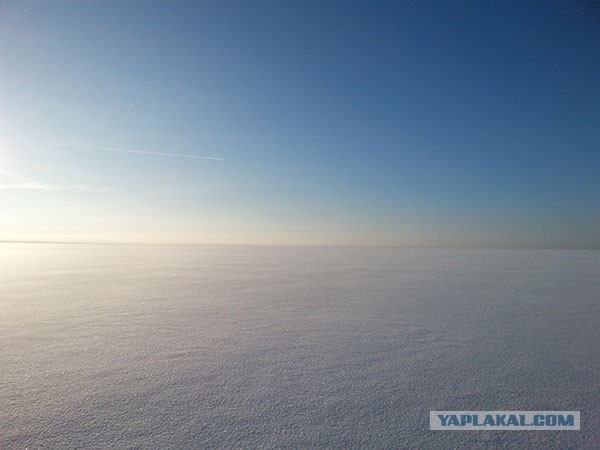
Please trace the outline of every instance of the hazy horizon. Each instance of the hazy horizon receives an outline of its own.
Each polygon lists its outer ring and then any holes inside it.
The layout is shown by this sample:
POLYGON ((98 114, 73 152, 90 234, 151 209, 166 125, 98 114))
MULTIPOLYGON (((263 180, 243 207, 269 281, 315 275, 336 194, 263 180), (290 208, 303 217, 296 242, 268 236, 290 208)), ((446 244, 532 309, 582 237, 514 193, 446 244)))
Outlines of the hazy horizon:
POLYGON ((54 244, 77 245, 97 245, 134 246, 168 246, 183 247, 187 246, 194 247, 210 246, 221 247, 255 247, 310 248, 338 248, 391 249, 456 250, 589 250, 591 251, 600 250, 600 247, 579 247, 567 246, 563 247, 539 246, 461 246, 457 245, 453 246, 449 245, 415 245, 411 246, 407 245, 348 245, 304 244, 259 244, 237 243, 203 243, 199 242, 195 243, 169 242, 130 242, 108 241, 47 241, 25 240, 0 240, 0 244, 54 244))

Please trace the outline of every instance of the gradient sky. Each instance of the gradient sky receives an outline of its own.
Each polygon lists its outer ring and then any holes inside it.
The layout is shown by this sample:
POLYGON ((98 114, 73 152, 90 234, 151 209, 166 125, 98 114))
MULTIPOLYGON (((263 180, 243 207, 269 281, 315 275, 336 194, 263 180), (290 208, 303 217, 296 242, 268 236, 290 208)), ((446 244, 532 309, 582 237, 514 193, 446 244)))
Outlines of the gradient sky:
POLYGON ((590 2, 570 1, 268 1, 142 2, 28 1, 0 2, 0 240, 245 244, 552 247, 600 247, 600 11, 590 2), (204 159, 115 151, 106 148, 222 158, 204 159))

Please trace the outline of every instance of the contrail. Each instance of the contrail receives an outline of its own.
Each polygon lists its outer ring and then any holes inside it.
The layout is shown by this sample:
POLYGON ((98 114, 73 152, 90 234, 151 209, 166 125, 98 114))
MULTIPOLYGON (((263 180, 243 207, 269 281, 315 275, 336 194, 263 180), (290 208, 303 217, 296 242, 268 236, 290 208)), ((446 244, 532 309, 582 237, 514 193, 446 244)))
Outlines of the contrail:
POLYGON ((0 190, 26 190, 49 191, 58 191, 81 192, 93 192, 100 193, 113 192, 115 189, 109 188, 88 186, 82 185, 59 185, 49 184, 33 181, 28 181, 28 182, 0 184, 0 190))
POLYGON ((194 159, 211 160, 218 161, 224 161, 224 158, 219 157, 205 156, 196 155, 190 154, 183 154, 163 152, 158 152, 139 150, 105 147, 81 146, 65 146, 65 147, 77 149, 87 150, 106 151, 126 153, 137 154, 160 156, 169 157, 185 158, 194 159))

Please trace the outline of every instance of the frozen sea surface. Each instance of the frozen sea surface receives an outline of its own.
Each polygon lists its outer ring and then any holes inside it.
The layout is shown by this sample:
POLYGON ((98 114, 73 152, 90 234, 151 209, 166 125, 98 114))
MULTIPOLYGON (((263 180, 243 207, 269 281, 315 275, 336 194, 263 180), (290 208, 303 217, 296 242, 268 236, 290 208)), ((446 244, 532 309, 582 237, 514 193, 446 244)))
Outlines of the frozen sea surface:
POLYGON ((490 448, 600 449, 600 251, 512 250, 449 250, 199 247, 2 244, 0 250, 0 448, 31 449, 339 448, 482 449, 490 448), (429 431, 429 410, 581 410, 582 431, 462 432, 429 431))

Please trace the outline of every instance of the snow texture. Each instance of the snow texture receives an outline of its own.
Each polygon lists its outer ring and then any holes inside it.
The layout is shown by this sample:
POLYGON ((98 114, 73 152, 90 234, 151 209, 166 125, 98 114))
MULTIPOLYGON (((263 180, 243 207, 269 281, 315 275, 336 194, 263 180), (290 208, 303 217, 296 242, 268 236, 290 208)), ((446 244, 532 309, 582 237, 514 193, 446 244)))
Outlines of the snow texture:
POLYGON ((0 250, 0 449, 37 449, 333 448, 484 449, 488 448, 595 449, 600 447, 600 251, 367 249, 2 244, 0 250), (429 431, 429 410, 581 410, 582 431, 453 432, 429 431))

